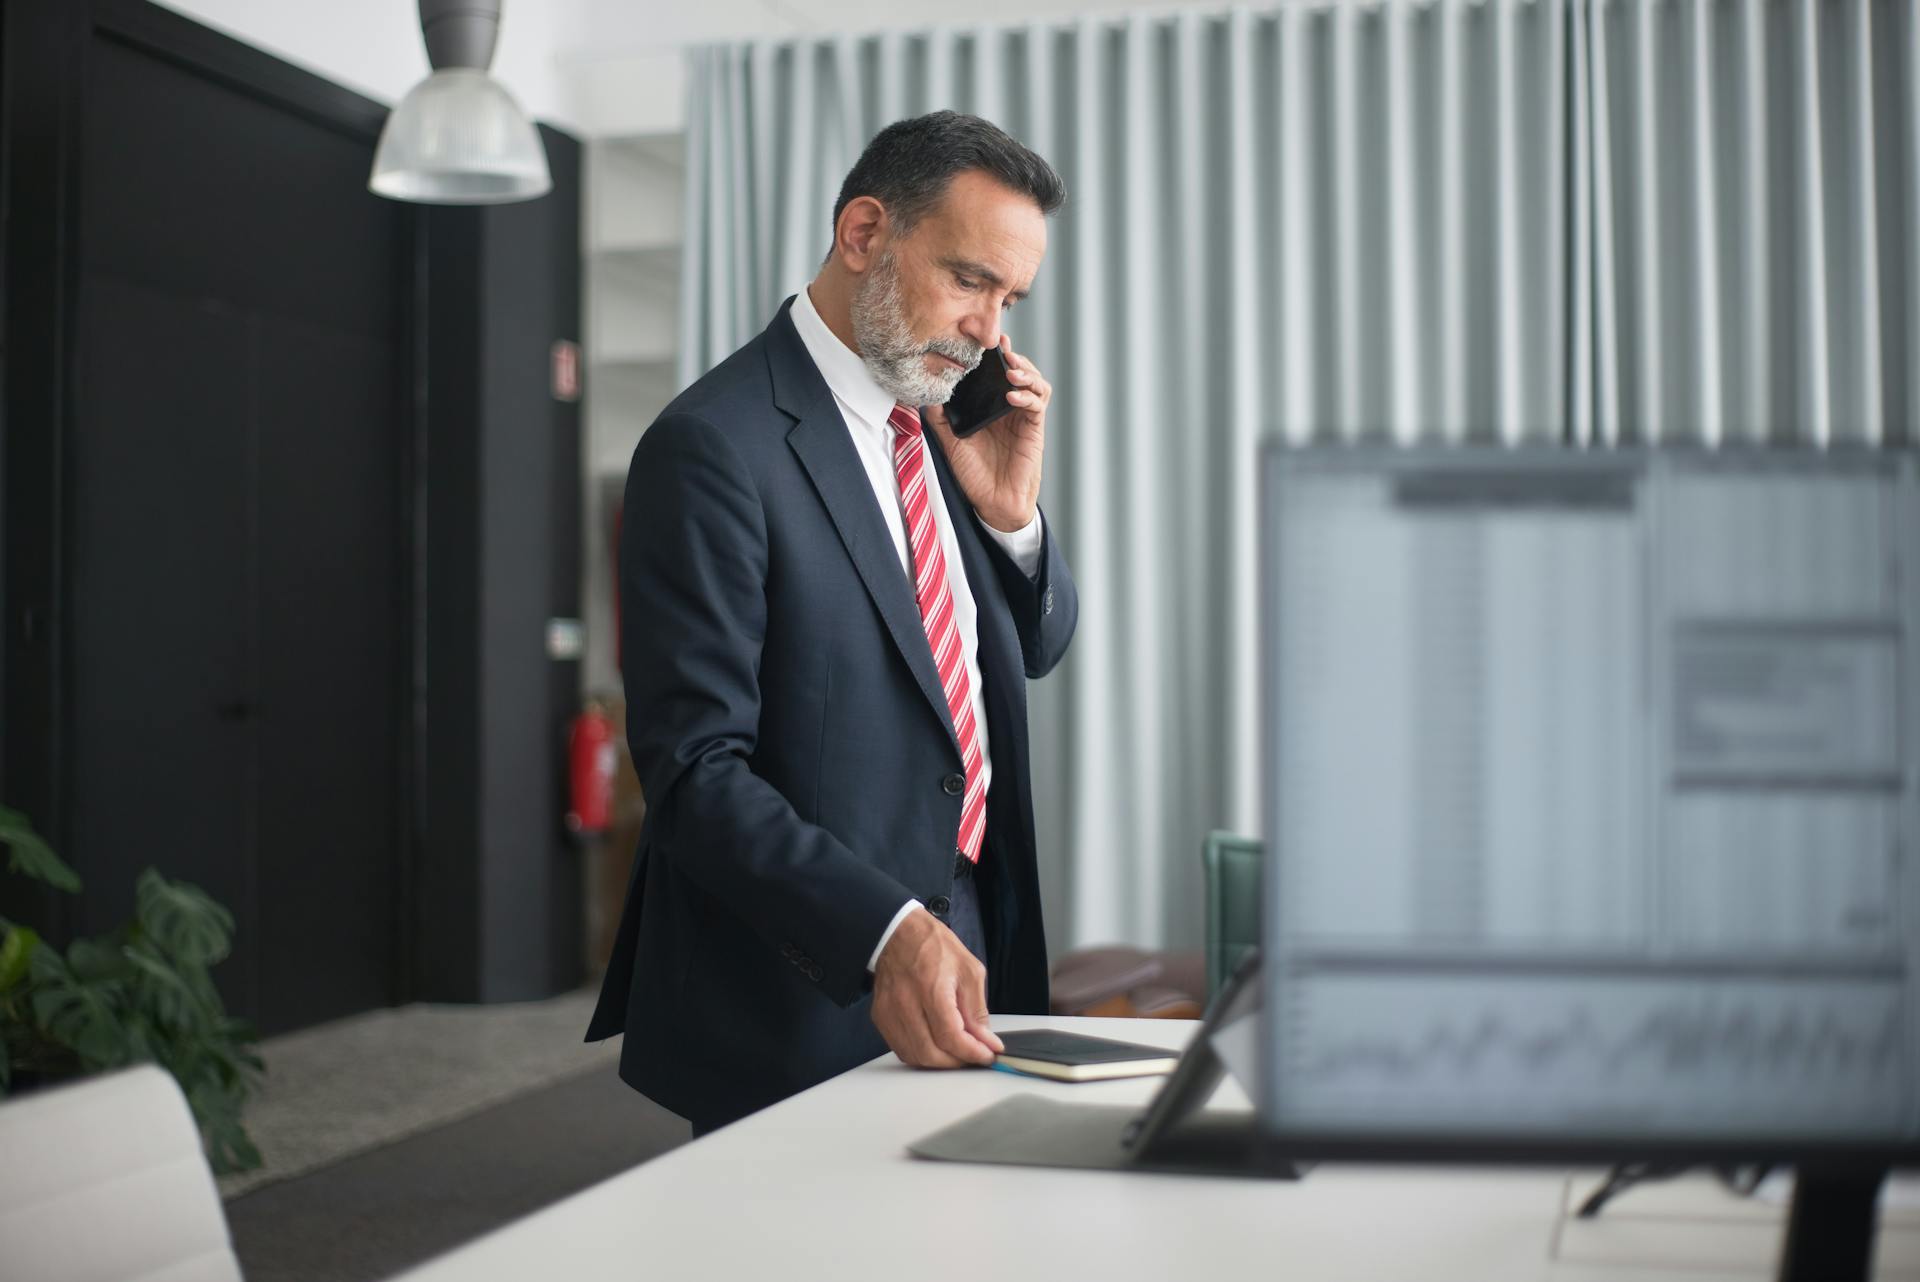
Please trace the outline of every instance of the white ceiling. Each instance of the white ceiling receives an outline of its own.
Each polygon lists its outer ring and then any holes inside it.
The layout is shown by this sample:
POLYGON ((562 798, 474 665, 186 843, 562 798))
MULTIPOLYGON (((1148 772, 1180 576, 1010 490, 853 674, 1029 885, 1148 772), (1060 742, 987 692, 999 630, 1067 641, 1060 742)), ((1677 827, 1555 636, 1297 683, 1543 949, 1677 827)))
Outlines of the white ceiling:
MULTIPOLYGON (((495 74, 534 116, 589 137, 677 130, 682 121, 680 51, 686 44, 813 32, 821 34, 979 24, 1141 8, 1226 7, 1226 0, 1160 0, 1145 6, 1121 0, 968 0, 965 10, 924 0, 702 0, 689 4, 647 0, 504 0, 495 74)), ((428 72, 419 33, 415 0, 155 0, 171 8, 379 100, 393 103, 428 72)))
MULTIPOLYGON (((922 28, 944 25, 974 25, 1140 8, 1166 11, 1194 3, 1225 9, 1229 0, 1156 0, 1148 6, 1121 0, 968 0, 965 6, 932 3, 927 0, 701 0, 700 4, 677 6, 620 0, 562 0, 583 39, 571 52, 577 56, 592 57, 598 49, 621 55, 710 40, 812 32, 820 34, 922 28)), ((527 0, 507 0, 510 6, 527 0)))

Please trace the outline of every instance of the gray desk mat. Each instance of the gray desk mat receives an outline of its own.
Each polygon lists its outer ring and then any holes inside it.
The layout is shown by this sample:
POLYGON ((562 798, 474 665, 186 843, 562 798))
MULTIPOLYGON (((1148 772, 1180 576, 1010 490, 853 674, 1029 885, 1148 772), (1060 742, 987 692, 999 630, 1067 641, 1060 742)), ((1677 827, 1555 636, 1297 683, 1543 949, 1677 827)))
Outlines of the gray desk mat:
POLYGON ((1128 1124, 1142 1112, 1139 1106, 1083 1104, 1025 1094, 1007 1098, 908 1145, 909 1152, 921 1159, 986 1164, 1162 1173, 1275 1177, 1289 1174, 1260 1161, 1251 1112, 1206 1113, 1182 1123, 1146 1156, 1125 1148, 1121 1139, 1128 1124))

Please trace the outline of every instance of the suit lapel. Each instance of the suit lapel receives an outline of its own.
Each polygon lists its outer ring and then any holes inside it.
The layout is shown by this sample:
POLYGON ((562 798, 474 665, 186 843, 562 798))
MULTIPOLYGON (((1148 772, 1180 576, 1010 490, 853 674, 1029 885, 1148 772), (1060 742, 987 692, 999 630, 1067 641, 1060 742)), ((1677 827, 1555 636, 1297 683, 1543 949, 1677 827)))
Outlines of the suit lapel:
POLYGON ((908 575, 904 572, 837 403, 807 355, 784 305, 767 332, 777 406, 798 419, 787 440, 810 478, 893 641, 959 754, 944 693, 908 575))

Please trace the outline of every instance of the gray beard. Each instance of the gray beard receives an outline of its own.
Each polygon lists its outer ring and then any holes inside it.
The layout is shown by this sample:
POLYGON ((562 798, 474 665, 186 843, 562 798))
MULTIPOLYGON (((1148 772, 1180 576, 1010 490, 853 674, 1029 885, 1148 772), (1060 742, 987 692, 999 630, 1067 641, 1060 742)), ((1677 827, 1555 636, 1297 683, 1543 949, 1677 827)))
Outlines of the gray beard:
POLYGON ((916 408, 946 403, 958 381, 979 364, 984 352, 980 346, 959 338, 937 338, 924 343, 916 339, 907 320, 897 265, 890 250, 882 253, 855 294, 850 311, 851 326, 863 360, 876 382, 899 402, 916 408), (924 357, 929 353, 938 353, 961 363, 964 368, 929 371, 924 357))

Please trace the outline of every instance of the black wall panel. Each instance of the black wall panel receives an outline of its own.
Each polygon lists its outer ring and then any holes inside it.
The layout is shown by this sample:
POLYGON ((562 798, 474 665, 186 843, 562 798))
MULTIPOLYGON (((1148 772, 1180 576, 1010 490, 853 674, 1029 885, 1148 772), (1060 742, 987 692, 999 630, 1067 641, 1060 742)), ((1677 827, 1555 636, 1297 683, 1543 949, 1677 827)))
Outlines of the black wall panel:
POLYGON ((220 978, 230 1004, 272 1031, 411 998, 486 1000, 540 996, 581 982, 579 867, 560 829, 561 745, 577 674, 543 652, 545 619, 578 613, 578 410, 548 395, 551 344, 579 336, 579 144, 544 128, 557 190, 538 203, 487 209, 426 209, 383 201, 364 189, 384 107, 141 0, 6 0, 0 12, 0 198, 5 200, 2 442, 0 800, 27 811, 89 881, 77 903, 0 878, 0 909, 59 938, 111 928, 130 911, 133 879, 148 864, 203 885, 235 911, 240 935, 220 978))

